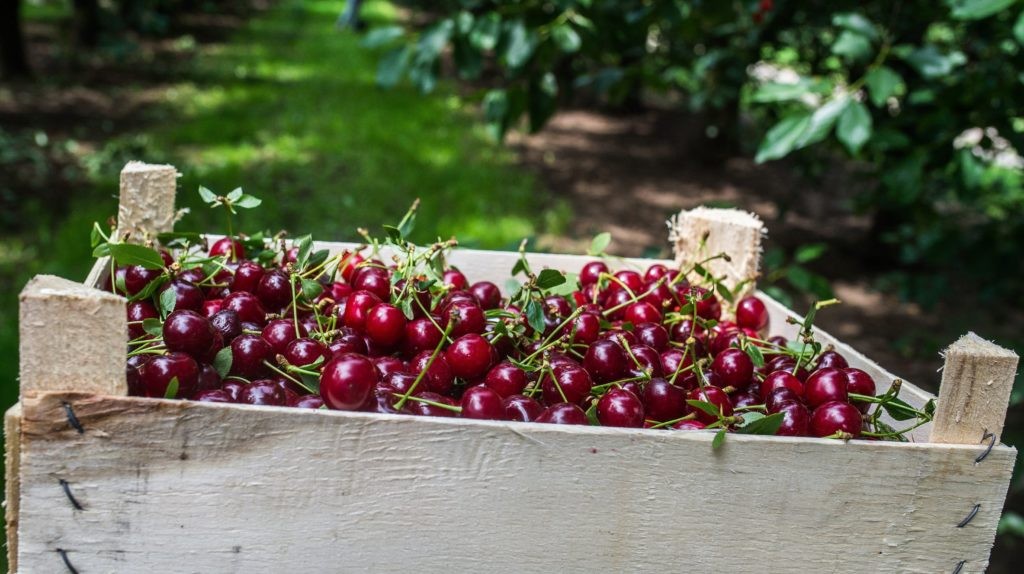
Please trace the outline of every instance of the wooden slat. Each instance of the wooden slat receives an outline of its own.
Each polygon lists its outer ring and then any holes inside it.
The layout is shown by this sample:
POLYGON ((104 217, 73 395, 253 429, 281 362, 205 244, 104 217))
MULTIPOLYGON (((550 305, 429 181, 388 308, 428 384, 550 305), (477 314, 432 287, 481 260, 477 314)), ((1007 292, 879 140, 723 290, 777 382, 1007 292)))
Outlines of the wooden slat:
POLYGON ((1000 445, 976 466, 977 447, 729 435, 720 451, 711 449, 712 434, 439 419, 47 393, 24 400, 19 563, 23 572, 62 572, 60 547, 80 572, 364 572, 516 571, 523 572, 667 571, 862 572, 949 572, 963 559, 966 573, 985 569, 1016 451, 1000 445), (86 430, 82 436, 69 428, 61 402, 70 402, 86 430), (63 478, 84 509, 75 511, 59 486, 63 478), (967 527, 955 527, 977 503, 981 508, 967 527))
POLYGON ((1018 364, 1018 357, 1016 353, 986 340, 972 332, 967 334, 946 349, 940 395, 933 425, 930 441, 942 443, 977 444, 987 432, 999 437, 1002 431, 1018 364))
POLYGON ((5 474, 5 495, 4 504, 6 539, 6 550, 10 572, 17 572, 18 567, 17 559, 20 489, 20 455, 21 433, 21 403, 16 403, 4 414, 5 474))
POLYGON ((72 390, 114 395, 127 394, 124 365, 127 359, 127 322, 124 298, 59 277, 40 275, 30 280, 20 295, 19 328, 19 357, 20 389, 23 397, 30 392, 42 390, 72 390))
POLYGON ((754 214, 735 209, 700 207, 682 211, 669 221, 669 239, 673 244, 676 261, 680 269, 686 269, 720 254, 726 254, 727 258, 717 258, 702 264, 715 278, 724 278, 724 282, 739 298, 753 291, 758 274, 762 249, 761 241, 766 232, 762 221, 754 214))
POLYGON ((118 213, 118 237, 126 237, 129 242, 140 243, 160 232, 172 231, 176 216, 175 203, 177 171, 173 166, 148 164, 134 161, 125 165, 120 174, 120 189, 118 213))

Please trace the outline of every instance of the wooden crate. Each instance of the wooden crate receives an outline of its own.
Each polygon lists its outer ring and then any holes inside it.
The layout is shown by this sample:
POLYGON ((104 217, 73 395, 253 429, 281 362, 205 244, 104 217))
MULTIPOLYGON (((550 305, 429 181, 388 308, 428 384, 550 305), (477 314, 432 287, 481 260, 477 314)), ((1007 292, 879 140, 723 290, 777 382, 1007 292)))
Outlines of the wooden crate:
MULTIPOLYGON (((21 401, 6 414, 8 550, 12 567, 20 572, 569 572, 725 572, 982 572, 986 568, 1017 450, 998 443, 1017 356, 970 333, 948 349, 935 423, 917 430, 909 443, 729 435, 721 449, 711 449, 712 434, 480 421, 127 398, 124 373, 126 323, 122 299, 95 289, 106 268, 100 261, 86 285, 44 276, 29 283, 21 297, 21 401)), ((122 174, 121 227, 168 228, 173 216, 173 168, 133 164, 122 174)), ((472 278, 503 284, 517 253, 457 250, 450 259, 472 278)), ((884 385, 896 377, 820 329, 816 335, 884 385)), ((587 256, 529 254, 534 268, 578 269, 587 256)), ((791 311, 762 293, 775 331, 792 336, 791 311)), ((933 396, 905 382, 901 396, 918 408, 933 396)), ((758 258, 756 239, 733 258, 734 265, 758 258)), ((718 232, 749 234, 728 224, 712 224, 718 232)), ((323 242, 318 246, 336 251, 351 245, 323 242)))

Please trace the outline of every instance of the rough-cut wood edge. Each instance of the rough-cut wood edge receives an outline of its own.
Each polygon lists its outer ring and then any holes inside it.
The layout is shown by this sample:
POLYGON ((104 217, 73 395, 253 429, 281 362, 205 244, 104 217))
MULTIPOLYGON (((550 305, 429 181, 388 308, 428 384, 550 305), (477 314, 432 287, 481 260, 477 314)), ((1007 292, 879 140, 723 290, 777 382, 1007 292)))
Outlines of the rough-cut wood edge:
POLYGON ((124 365, 126 358, 127 322, 124 298, 101 290, 55 276, 39 275, 29 281, 19 296, 19 377, 21 394, 42 390, 70 390, 94 392, 98 394, 121 395, 128 393, 124 365))
POLYGON ((176 180, 179 174, 174 166, 149 164, 133 161, 125 165, 120 174, 120 188, 117 236, 133 243, 143 243, 157 233, 172 231, 177 214, 175 210, 176 180))
POLYGON ((62 566, 55 548, 64 548, 79 571, 234 571, 273 570, 337 571, 339 552, 350 570, 400 571, 417 564, 417 571, 512 569, 525 572, 614 570, 663 571, 664 564, 696 559, 696 571, 743 570, 756 555, 760 570, 950 572, 958 561, 967 560, 967 572, 985 569, 1017 450, 998 445, 981 465, 974 464, 979 446, 893 443, 731 435, 719 451, 711 450, 712 433, 563 426, 305 410, 43 392, 24 401, 19 561, 25 571, 55 571, 62 566), (714 534, 733 527, 748 534, 777 520, 786 524, 771 537, 746 536, 741 546, 721 543, 714 534), (67 423, 62 403, 72 404, 86 432, 78 435, 67 423), (64 478, 84 510, 74 510, 56 483, 64 478), (982 506, 968 527, 955 526, 977 503, 982 506), (186 552, 165 542, 178 536, 190 541, 186 552))
POLYGON ((5 498, 4 503, 6 538, 8 563, 10 572, 17 572, 19 507, 20 495, 20 463, 21 441, 21 423, 22 411, 20 403, 16 403, 4 414, 5 454, 5 498))
POLYGON ((721 253, 727 254, 729 259, 715 259, 703 265, 715 277, 724 277, 724 282, 730 289, 734 289, 736 298, 743 297, 754 290, 759 269, 762 250, 761 241, 767 230, 761 220, 754 214, 735 209, 713 208, 701 206, 690 210, 684 210, 669 220, 669 240, 674 245, 675 260, 683 270, 689 268, 695 264, 721 253))
POLYGON ((998 438, 1002 431, 1018 364, 1018 354, 969 332, 947 348, 944 353, 945 360, 939 396, 930 438, 931 442, 942 443, 975 444, 982 439, 984 433, 992 433, 998 438))

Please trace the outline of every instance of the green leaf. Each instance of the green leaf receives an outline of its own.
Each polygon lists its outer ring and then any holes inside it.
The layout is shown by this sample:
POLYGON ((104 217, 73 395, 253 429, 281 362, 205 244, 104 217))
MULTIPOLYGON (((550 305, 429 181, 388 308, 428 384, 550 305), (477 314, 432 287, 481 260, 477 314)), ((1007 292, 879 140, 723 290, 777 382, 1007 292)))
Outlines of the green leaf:
POLYGON ((757 418, 745 424, 739 428, 738 432, 744 434, 767 435, 774 435, 781 426, 785 414, 780 412, 757 418))
POLYGON ((493 137, 498 140, 502 139, 508 126, 509 101, 507 91, 500 89, 495 89, 487 92, 484 97, 482 104, 485 118, 491 129, 493 137))
MULTIPOLYGON (((555 295, 568 296, 578 289, 578 274, 572 273, 565 273, 565 281, 561 284, 548 289, 548 293, 555 295)), ((573 303, 571 299, 569 303, 573 303)))
POLYGON ((600 426, 600 422, 597 416, 597 407, 598 401, 594 400, 585 412, 585 414, 590 425, 595 426, 600 426))
POLYGON ((164 232, 156 234, 157 239, 161 244, 166 245, 177 243, 182 245, 189 244, 196 244, 202 241, 202 234, 195 232, 164 232))
POLYGON ((721 447, 724 443, 726 438, 726 429, 722 427, 715 435, 712 441, 712 448, 717 449, 721 447))
POLYGON ((100 229, 99 224, 94 222, 90 235, 90 246, 95 249, 103 240, 102 234, 100 229))
POLYGON ((816 243, 801 246, 794 254, 794 260, 799 263, 807 263, 817 259, 825 253, 828 247, 826 243, 816 243))
POLYGON ((109 256, 111 251, 109 243, 101 243, 96 245, 92 252, 92 256, 95 258, 109 256))
POLYGON ((897 421, 903 421, 913 419, 917 416, 913 411, 913 407, 904 401, 896 397, 892 398, 881 406, 890 417, 897 421))
POLYGON ((756 368, 764 366, 765 362, 764 357, 760 349, 757 345, 751 344, 747 346, 746 351, 747 354, 750 358, 756 368))
POLYGON ((798 100, 809 93, 809 84, 805 81, 801 80, 800 82, 787 84, 770 82, 760 85, 751 97, 753 102, 764 103, 798 100))
POLYGON ((901 77, 897 72, 886 66, 880 66, 869 71, 865 78, 866 85, 872 102, 876 107, 881 107, 885 105, 889 97, 893 96, 905 91, 905 86, 901 77))
POLYGON ((169 382, 164 394, 164 399, 172 399, 176 398, 179 388, 179 382, 177 377, 173 377, 169 382))
POLYGON ((162 336, 162 324, 160 320, 156 318, 147 318, 143 320, 142 325, 143 330, 148 334, 152 336, 158 337, 162 336))
POLYGON ((836 135, 839 140, 847 149, 850 153, 856 155, 871 136, 872 130, 872 117, 866 106, 862 102, 852 101, 840 115, 836 129, 836 135))
POLYGON ((515 261, 516 262, 513 267, 510 274, 513 277, 520 273, 524 273, 528 274, 530 272, 528 263, 526 262, 525 258, 521 257, 515 261))
POLYGON ((469 36, 470 44, 479 50, 486 51, 492 50, 496 47, 500 35, 501 25, 501 19, 499 14, 495 12, 490 12, 481 18, 478 18, 469 36))
POLYGON ((1024 12, 1022 12, 1017 19, 1014 25, 1013 30, 1013 34, 1017 41, 1024 47, 1024 12))
POLYGON ((795 149, 798 140, 811 124, 811 113, 804 112, 785 117, 768 131, 758 150, 755 161, 760 163, 781 158, 785 156, 795 149))
POLYGON ((238 200, 234 201, 234 205, 237 207, 248 209, 254 208, 258 206, 262 203, 262 200, 252 195, 244 194, 238 200))
POLYGON ((522 20, 516 20, 509 24, 506 32, 507 38, 504 55, 507 65, 512 69, 518 69, 525 65, 533 54, 534 48, 534 38, 528 30, 522 20))
POLYGON ((608 232, 603 232, 596 235, 592 240, 589 248, 587 254, 591 256, 601 256, 609 245, 613 236, 608 232))
POLYGON ((687 399, 687 404, 708 414, 715 417, 721 417, 721 412, 718 406, 715 404, 704 401, 692 399, 687 399))
POLYGON ((301 294, 306 300, 311 301, 321 294, 323 291, 323 286, 318 282, 314 280, 306 278, 301 278, 301 294))
POLYGON ((297 267, 301 270, 304 269, 309 258, 313 245, 312 235, 305 235, 295 240, 294 244, 297 248, 296 263, 297 267))
POLYGON ((199 186, 199 194, 203 202, 210 204, 217 204, 217 195, 208 189, 203 186, 199 186))
POLYGON ((581 39, 578 33, 568 24, 561 24, 551 29, 551 38, 561 51, 567 54, 571 54, 576 52, 580 49, 581 43, 581 39))
POLYGON ((407 45, 403 45, 387 52, 381 59, 378 65, 377 76, 377 84, 388 89, 398 84, 406 70, 409 64, 411 56, 411 48, 407 45))
POLYGON ((220 377, 223 378, 227 376, 231 368, 233 360, 233 355, 231 346, 230 345, 221 349, 215 356, 212 365, 220 377))
POLYGON ((843 30, 832 46, 832 52, 837 55, 849 61, 854 62, 866 61, 872 55, 872 46, 870 40, 862 34, 848 30, 843 30))
POLYGON ((879 36, 877 28, 872 22, 862 15, 858 13, 841 13, 833 15, 832 20, 833 25, 859 34, 871 40, 877 40, 879 36))
POLYGON ((538 333, 543 333, 545 328, 543 306, 535 299, 531 298, 527 303, 524 310, 529 325, 538 333))
POLYGON ((456 29, 459 34, 464 35, 469 33, 472 29, 475 19, 474 15, 470 12, 463 10, 457 14, 455 21, 456 21, 456 29))
POLYGON ((955 19, 960 20, 976 20, 986 18, 998 13, 1014 4, 1016 0, 953 0, 948 2, 952 8, 951 16, 955 19))
POLYGON ((536 284, 540 289, 545 290, 564 284, 566 281, 566 277, 559 271, 552 269, 543 269, 538 275, 536 284))
POLYGON ((162 257, 156 250, 139 245, 123 243, 109 245, 110 254, 118 264, 123 266, 132 265, 137 265, 149 269, 163 269, 164 266, 162 257))
POLYGON ((174 311, 176 304, 176 293, 173 287, 169 287, 160 294, 159 299, 159 304, 162 317, 165 317, 174 311))
POLYGON ((400 38, 404 35, 404 29, 400 26, 385 26, 372 29, 366 35, 361 42, 362 47, 370 49, 376 49, 392 43, 400 38))
POLYGON ((955 51, 944 55, 935 45, 927 45, 911 52, 903 59, 924 77, 928 79, 938 78, 947 75, 956 67, 966 63, 966 58, 961 52, 955 51))
POLYGON ((796 143, 798 149, 805 147, 824 140, 829 134, 839 117, 849 104, 851 100, 847 94, 839 94, 814 111, 810 123, 805 131, 798 139, 796 143))
POLYGON ((998 534, 1003 535, 1011 534, 1019 538, 1024 538, 1024 517, 1017 513, 1012 511, 1006 511, 1001 517, 998 526, 998 534))
POLYGON ((243 192, 242 188, 238 187, 231 191, 225 198, 230 202, 235 203, 243 196, 243 192))

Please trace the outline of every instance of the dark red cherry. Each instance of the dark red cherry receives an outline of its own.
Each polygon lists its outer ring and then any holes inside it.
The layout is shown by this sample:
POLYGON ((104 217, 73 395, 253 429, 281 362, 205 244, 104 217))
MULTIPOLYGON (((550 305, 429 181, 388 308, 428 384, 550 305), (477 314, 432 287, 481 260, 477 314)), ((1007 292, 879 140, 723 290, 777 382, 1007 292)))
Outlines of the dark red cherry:
MULTIPOLYGON (((448 417, 455 417, 457 413, 453 410, 426 403, 421 402, 410 399, 405 406, 405 410, 412 414, 423 416, 448 417)), ((455 401, 448 397, 437 393, 427 391, 423 392, 417 393, 417 397, 448 406, 456 406, 455 401)))
POLYGON ((143 354, 129 357, 126 363, 126 373, 128 392, 129 396, 146 396, 140 374, 140 370, 143 365, 151 359, 152 355, 143 354))
POLYGON ((601 275, 609 272, 607 265, 602 261, 592 261, 583 266, 579 274, 579 280, 581 285, 585 287, 586 286, 598 283, 601 275))
POLYGON ((241 391, 239 398, 240 403, 257 405, 278 406, 282 406, 286 404, 287 397, 284 391, 272 380, 266 379, 254 381, 241 391))
POLYGON ((630 350, 631 355, 628 360, 630 364, 628 369, 633 376, 649 377, 653 376, 658 377, 663 375, 660 354, 646 345, 638 344, 632 346, 630 350))
POLYGON ((842 355, 835 351, 826 351, 820 354, 815 370, 819 370, 828 368, 845 369, 849 367, 847 360, 842 355))
POLYGON ((746 296, 737 303, 736 312, 736 322, 740 327, 747 328, 759 331, 767 327, 769 320, 769 315, 765 304, 758 298, 754 296, 746 296))
POLYGON ((600 317, 596 314, 584 312, 575 318, 572 325, 572 334, 573 342, 576 343, 587 345, 597 340, 600 334, 600 317))
POLYGON ((652 282, 669 275, 669 270, 664 264, 653 264, 646 269, 643 279, 646 282, 652 282))
POLYGON ((481 308, 485 310, 491 310, 499 307, 501 303, 501 294, 498 286, 491 282, 487 281, 480 281, 472 285, 469 289, 470 293, 474 296, 481 308))
POLYGON ((644 422, 644 412, 643 405, 638 397, 630 391, 620 388, 612 388, 599 399, 597 406, 597 417, 600 423, 605 426, 642 428, 644 422))
POLYGON ((815 408, 811 415, 810 424, 810 432, 812 436, 821 437, 831 436, 840 431, 856 437, 860 436, 863 422, 861 412, 851 404, 839 401, 829 401, 815 408))
POLYGON ((606 316, 613 321, 621 321, 625 319, 626 309, 632 304, 633 296, 627 291, 621 289, 616 291, 611 292, 604 301, 603 306, 606 316))
POLYGON ((165 355, 154 357, 140 367, 140 380, 144 396, 154 398, 164 398, 171 380, 176 378, 178 382, 178 391, 173 398, 184 398, 192 395, 198 382, 199 368, 195 360, 189 355, 179 352, 172 352, 165 355))
POLYGON ((468 286, 468 281, 464 274, 455 268, 444 271, 442 280, 443 284, 449 286, 454 290, 465 290, 468 286))
POLYGON ((752 378, 754 369, 752 360, 743 350, 731 348, 723 351, 716 356, 711 367, 722 386, 729 386, 739 389, 747 388, 752 378))
MULTIPOLYGON (((852 393, 869 396, 875 396, 876 392, 876 386, 875 382, 871 376, 863 370, 855 368, 845 368, 841 371, 846 375, 848 383, 847 387, 848 393, 852 393)), ((854 400, 850 402, 862 412, 866 413, 870 407, 872 403, 854 400)))
POLYGON ((442 341, 443 333, 435 323, 439 323, 441 319, 437 318, 420 317, 406 323, 404 328, 405 346, 406 351, 410 354, 414 354, 422 351, 432 351, 442 341))
POLYGON ((155 319, 159 318, 159 313, 153 304, 146 299, 127 303, 128 336, 130 340, 147 335, 142 324, 145 319, 155 319))
POLYGON ((239 263, 231 280, 230 288, 231 292, 244 291, 255 293, 265 273, 265 269, 260 265, 252 261, 245 260, 239 263))
POLYGON ((765 399, 774 390, 780 388, 787 388, 793 392, 797 397, 803 397, 804 393, 804 385, 789 371, 783 370, 775 371, 768 375, 760 385, 760 396, 765 399))
POLYGON ((163 271, 159 269, 149 269, 136 265, 127 267, 125 274, 125 285, 128 295, 136 295, 142 291, 153 281, 162 275, 163 271))
POLYGON ((425 370, 427 371, 421 384, 426 383, 426 390, 441 394, 449 394, 453 390, 454 376, 442 352, 431 361, 432 351, 424 351, 414 356, 410 363, 409 371, 417 375, 425 370))
POLYGON ((242 333, 242 326, 237 314, 233 311, 226 309, 214 313, 209 319, 212 327, 221 334, 223 341, 229 342, 242 333))
POLYGON ((366 335, 377 345, 387 348, 393 347, 401 341, 405 334, 405 329, 407 321, 403 312, 396 307, 388 303, 381 303, 370 309, 365 322, 366 335))
POLYGON ((303 396, 298 396, 287 405, 296 408, 315 409, 319 409, 324 406, 323 398, 318 395, 301 395, 303 396))
POLYGON ((288 344, 283 355, 289 364, 295 366, 306 366, 314 364, 319 360, 325 362, 332 358, 331 351, 322 343, 310 338, 298 338, 288 344))
POLYGON ((291 342, 299 338, 308 336, 307 330, 300 324, 297 330, 296 325, 293 319, 275 319, 268 322, 262 330, 261 335, 264 340, 269 344, 274 354, 283 354, 291 342))
POLYGON ((222 382, 221 378, 214 367, 209 364, 201 364, 196 386, 193 394, 207 390, 218 389, 221 387, 222 382))
POLYGON ((653 304, 643 301, 639 301, 628 306, 625 311, 623 319, 635 325, 643 323, 660 323, 662 319, 660 311, 653 304))
POLYGON ((552 369, 554 377, 549 373, 544 375, 541 380, 541 388, 544 401, 550 405, 562 402, 579 404, 589 396, 592 388, 592 379, 586 370, 578 366, 572 365, 560 365, 552 369))
POLYGON ((507 396, 503 401, 505 412, 505 420, 525 422, 530 422, 535 420, 541 413, 544 409, 537 401, 529 397, 519 394, 507 396))
POLYGON ((472 333, 482 334, 485 330, 486 324, 486 320, 482 309, 474 302, 472 303, 460 301, 456 301, 447 307, 442 314, 442 326, 452 323, 451 337, 456 338, 465 334, 472 333))
POLYGON ((370 292, 374 294, 383 301, 389 301, 391 297, 391 286, 389 273, 384 269, 377 267, 365 267, 356 275, 352 285, 354 290, 362 290, 370 292))
POLYGON ((196 358, 202 358, 208 353, 215 341, 215 331, 207 318, 193 311, 187 310, 173 311, 165 321, 162 330, 164 342, 169 350, 184 352, 196 358))
POLYGON ((262 325, 266 322, 266 311, 256 296, 247 292, 230 293, 231 294, 224 298, 223 308, 231 310, 238 314, 239 319, 244 323, 250 322, 262 325))
POLYGON ((210 248, 209 253, 210 256, 221 256, 228 255, 228 258, 234 260, 245 258, 245 251, 244 247, 240 241, 232 239, 228 237, 224 237, 215 242, 210 248))
POLYGON ((203 302, 201 313, 206 317, 211 318, 218 313, 223 310, 223 299, 208 299, 203 302))
POLYGON ((339 410, 358 410, 366 401, 378 380, 374 365, 367 358, 352 354, 337 357, 325 364, 320 376, 320 383, 321 395, 328 408, 339 410))
POLYGON ((489 370, 484 380, 483 384, 494 390, 503 397, 507 397, 522 393, 528 382, 526 374, 522 369, 509 362, 503 362, 496 365, 489 370))
POLYGON ((272 360, 272 350, 269 344, 260 336, 248 334, 244 334, 235 338, 231 343, 232 357, 231 374, 250 379, 255 378, 263 374, 268 370, 263 361, 272 360))
POLYGON ((609 291, 614 293, 615 291, 622 290, 628 291, 634 295, 639 295, 642 291, 643 283, 643 279, 641 275, 635 271, 629 270, 621 270, 614 274, 615 280, 611 281, 608 287, 609 291))
POLYGON ((381 378, 382 378, 391 373, 397 372, 406 373, 408 372, 408 364, 404 361, 396 357, 388 356, 373 358, 372 361, 373 362, 381 378))
MULTIPOLYGON (((705 386, 705 387, 693 390, 688 395, 688 399, 702 401, 717 406, 720 414, 723 416, 731 416, 733 412, 732 404, 727 395, 720 388, 712 386, 705 386)), ((693 407, 692 412, 696 414, 698 420, 707 424, 717 422, 718 418, 700 409, 693 407)))
POLYGON ((352 293, 347 299, 344 316, 344 321, 345 325, 360 332, 364 332, 366 320, 371 309, 382 302, 378 296, 368 291, 358 290, 352 293))
POLYGON ((125 280, 127 273, 127 267, 116 267, 113 276, 108 275, 105 281, 104 288, 105 290, 122 295, 128 295, 125 291, 125 280))
POLYGON ((645 323, 636 325, 634 333, 640 343, 649 347, 660 353, 664 351, 668 348, 669 340, 669 336, 667 331, 662 325, 655 323, 645 323))
POLYGON ((203 283, 207 276, 201 267, 194 267, 192 268, 181 271, 177 276, 178 280, 186 281, 196 285, 203 283))
POLYGON ((661 378, 653 378, 644 388, 642 394, 646 417, 651 420, 662 422, 676 419, 685 415, 687 410, 686 392, 682 389, 661 378))
POLYGON ((346 282, 350 283, 355 272, 365 260, 363 256, 357 253, 353 253, 345 252, 339 264, 339 271, 346 282))
POLYGON ((391 393, 403 394, 408 393, 412 394, 425 389, 426 387, 422 380, 418 383, 416 382, 419 377, 411 373, 405 372, 392 372, 383 376, 380 380, 378 388, 387 387, 387 391, 391 393))
POLYGON ((159 290, 160 294, 169 289, 173 290, 175 297, 175 303, 174 310, 191 310, 202 313, 205 297, 202 289, 188 282, 179 280, 175 280, 165 285, 159 290))
POLYGON ((576 404, 563 403, 557 403, 548 407, 535 418, 533 422, 551 424, 586 425, 588 422, 585 412, 576 404))
POLYGON ((686 353, 680 349, 670 348, 660 354, 663 375, 670 378, 678 371, 692 364, 690 357, 686 353))
POLYGON ((816 371, 807 378, 804 387, 804 397, 808 406, 813 409, 825 403, 835 401, 846 402, 848 397, 848 380, 846 374, 839 369, 830 368, 816 371))
POLYGON ((445 357, 454 375, 464 379, 473 379, 484 375, 491 366, 493 349, 486 339, 476 333, 469 333, 456 339, 445 352, 445 357))
POLYGON ((237 380, 230 380, 223 382, 221 389, 225 391, 231 398, 232 402, 238 402, 240 398, 242 390, 247 386, 247 384, 237 380))
POLYGON ((505 410, 502 398, 498 393, 486 386, 480 385, 466 389, 461 400, 461 417, 465 418, 489 420, 504 420, 505 410))
POLYGON ((341 335, 332 342, 329 347, 333 357, 338 357, 345 354, 352 353, 366 355, 368 351, 365 339, 354 333, 346 333, 341 335))
POLYGON ((692 286, 689 290, 688 299, 683 303, 685 304, 691 301, 695 302, 697 315, 701 318, 707 320, 719 320, 721 315, 721 305, 717 297, 712 293, 702 287, 692 286))
POLYGON ((583 366, 597 383, 606 383, 621 379, 626 372, 627 358, 625 352, 618 343, 607 340, 600 340, 590 345, 584 358, 583 366))
POLYGON ((288 274, 283 271, 276 270, 267 273, 260 279, 257 289, 255 293, 265 309, 276 311, 281 309, 288 305, 292 302, 292 293, 293 285, 288 274))
POLYGON ((770 391, 764 399, 766 407, 769 413, 775 413, 784 403, 791 402, 802 403, 801 398, 797 394, 787 387, 781 387, 770 391))
POLYGON ((735 410, 740 408, 763 404, 759 395, 752 390, 747 390, 743 392, 738 392, 729 396, 735 410))
POLYGON ((207 390, 199 391, 192 395, 191 400, 201 402, 224 403, 232 403, 234 402, 231 397, 226 391, 219 389, 207 390))
POLYGON ((809 427, 810 415, 808 410, 803 404, 792 401, 788 401, 781 404, 775 412, 782 413, 783 417, 782 423, 776 433, 779 436, 807 436, 809 427))
POLYGON ((699 421, 695 420, 683 420, 671 425, 671 428, 677 430, 682 430, 686 431, 691 430, 701 430, 706 428, 705 424, 699 421))

